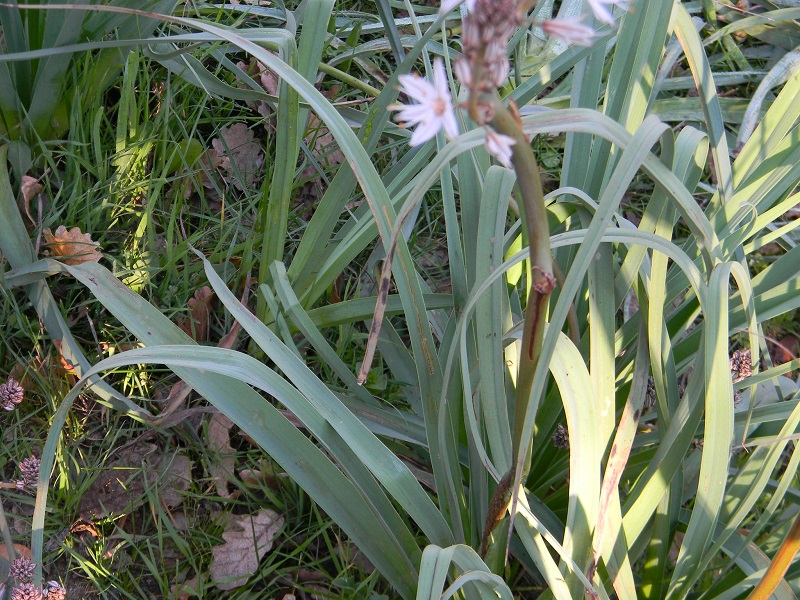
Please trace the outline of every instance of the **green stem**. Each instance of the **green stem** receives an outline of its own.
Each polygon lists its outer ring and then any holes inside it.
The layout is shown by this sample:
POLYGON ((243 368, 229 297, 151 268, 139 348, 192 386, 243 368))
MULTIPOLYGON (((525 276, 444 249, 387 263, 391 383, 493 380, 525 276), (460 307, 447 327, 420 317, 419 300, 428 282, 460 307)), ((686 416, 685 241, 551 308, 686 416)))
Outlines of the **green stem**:
MULTIPOLYGON (((512 467, 499 484, 490 503, 490 510, 484 528, 481 551, 485 552, 490 534, 502 518, 511 499, 511 490, 516 477, 516 465, 522 453, 529 453, 529 449, 522 446, 525 435, 523 427, 530 400, 531 391, 541 350, 549 298, 555 284, 545 203, 538 166, 530 142, 524 132, 517 116, 495 97, 490 100, 495 113, 490 125, 496 132, 514 138, 512 162, 517 178, 521 201, 520 210, 529 244, 530 278, 529 292, 526 307, 521 353, 518 370, 512 443, 512 467)), ((522 477, 530 469, 530 455, 525 455, 522 477)), ((473 107, 479 103, 485 105, 488 101, 482 97, 473 107)))

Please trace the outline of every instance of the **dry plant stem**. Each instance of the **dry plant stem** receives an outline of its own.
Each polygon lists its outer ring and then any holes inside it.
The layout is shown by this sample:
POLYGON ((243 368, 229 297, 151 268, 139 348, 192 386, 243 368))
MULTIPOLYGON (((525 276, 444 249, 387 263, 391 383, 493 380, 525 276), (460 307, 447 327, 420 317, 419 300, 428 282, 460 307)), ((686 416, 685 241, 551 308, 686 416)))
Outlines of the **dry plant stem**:
MULTIPOLYGON (((499 483, 491 500, 481 542, 481 555, 485 556, 489 536, 502 518, 511 500, 514 482, 517 478, 516 467, 522 454, 529 452, 529 448, 521 446, 525 437, 523 427, 530 400, 531 390, 541 349, 549 298, 555 284, 545 203, 538 167, 530 143, 521 126, 518 117, 495 97, 490 99, 482 98, 478 101, 484 105, 491 102, 495 113, 490 124, 496 132, 512 137, 515 141, 511 161, 517 176, 521 202, 520 206, 529 244, 530 275, 531 279, 526 307, 521 353, 518 368, 512 448, 512 467, 499 483)), ((530 457, 525 455, 522 476, 526 474, 530 464, 530 457)))
POLYGON ((770 565, 761 580, 751 593, 747 600, 768 600, 781 582, 792 561, 800 548, 800 514, 798 514, 793 525, 775 555, 770 565))

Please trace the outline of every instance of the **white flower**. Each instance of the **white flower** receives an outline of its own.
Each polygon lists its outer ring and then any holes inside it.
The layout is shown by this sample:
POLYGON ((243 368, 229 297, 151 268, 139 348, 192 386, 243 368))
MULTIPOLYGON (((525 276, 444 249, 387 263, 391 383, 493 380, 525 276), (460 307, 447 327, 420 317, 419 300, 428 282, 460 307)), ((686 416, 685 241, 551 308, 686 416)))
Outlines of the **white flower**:
POLYGON ((424 143, 435 136, 442 127, 448 138, 456 138, 459 133, 452 103, 451 95, 442 59, 435 59, 433 70, 433 85, 419 75, 400 75, 401 91, 418 103, 413 105, 393 104, 389 109, 399 111, 395 119, 408 127, 417 126, 408 144, 413 147, 424 143))
POLYGON ((601 21, 610 24, 614 24, 614 19, 609 9, 604 5, 615 5, 623 8, 627 8, 627 0, 587 0, 588 4, 596 18, 601 21))
POLYGON ((501 164, 507 168, 511 168, 512 145, 516 144, 516 140, 508 136, 498 133, 491 129, 488 129, 486 140, 486 148, 488 152, 498 160, 501 164))
POLYGON ((569 18, 567 19, 551 19, 543 21, 539 25, 548 35, 556 37, 568 44, 573 44, 585 46, 589 46, 593 43, 596 33, 591 27, 581 24, 579 19, 569 18))
MULTIPOLYGON (((439 13, 440 15, 444 15, 449 13, 456 8, 461 4, 463 0, 443 0, 440 6, 439 13)), ((466 0, 465 4, 468 11, 471 12, 473 11, 476 0, 466 0)))

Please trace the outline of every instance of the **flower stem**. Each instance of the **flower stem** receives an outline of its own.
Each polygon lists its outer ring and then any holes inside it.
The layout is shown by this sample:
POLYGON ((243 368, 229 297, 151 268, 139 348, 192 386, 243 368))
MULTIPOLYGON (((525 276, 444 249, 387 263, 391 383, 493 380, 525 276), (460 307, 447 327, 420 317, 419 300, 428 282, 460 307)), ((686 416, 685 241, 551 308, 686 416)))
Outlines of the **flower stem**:
MULTIPOLYGON (((511 137, 515 140, 511 161, 516 173, 521 201, 520 210, 529 244, 530 282, 526 307, 521 352, 518 369, 512 443, 512 467, 501 480, 490 503, 490 510, 484 528, 481 548, 484 553, 488 543, 488 537, 502 518, 511 499, 511 490, 517 475, 516 466, 523 453, 529 453, 529 448, 521 446, 526 437, 523 428, 542 344, 549 299, 555 284, 546 210, 539 170, 530 142, 524 132, 516 112, 502 104, 495 95, 492 104, 494 113, 489 125, 497 132, 511 137)), ((526 475, 530 465, 530 455, 525 455, 522 477, 526 475)), ((481 98, 481 104, 485 104, 487 99, 481 98)))

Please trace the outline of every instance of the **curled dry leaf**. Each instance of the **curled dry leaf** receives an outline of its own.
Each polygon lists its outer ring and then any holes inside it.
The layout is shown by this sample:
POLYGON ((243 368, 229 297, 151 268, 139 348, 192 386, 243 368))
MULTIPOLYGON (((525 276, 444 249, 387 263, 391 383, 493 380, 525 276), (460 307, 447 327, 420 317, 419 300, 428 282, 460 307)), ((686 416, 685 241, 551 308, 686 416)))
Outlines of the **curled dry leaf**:
POLYGON ((210 287, 204 286, 196 291, 193 298, 189 299, 188 304, 190 311, 189 317, 180 317, 177 321, 178 326, 186 333, 196 341, 201 342, 208 340, 210 331, 210 304, 214 296, 214 294, 210 287))
POLYGON ((252 469, 242 469, 239 473, 242 482, 250 486, 260 487, 263 486, 275 490, 279 489, 281 479, 289 476, 283 472, 277 472, 273 466, 266 461, 262 461, 252 469))
POLYGON ((225 543, 213 548, 213 559, 210 569, 211 578, 219 589, 228 590, 242 586, 257 570, 259 561, 273 547, 274 539, 284 523, 284 519, 272 510, 263 509, 254 515, 242 515, 231 518, 223 535, 225 543))
POLYGON ((20 194, 20 198, 18 202, 22 215, 23 214, 27 217, 31 225, 35 225, 36 221, 32 216, 30 210, 30 203, 33 198, 43 191, 43 186, 36 178, 26 175, 25 174, 22 178, 20 194))
POLYGON ((92 241, 89 233, 83 234, 78 226, 68 230, 63 225, 58 227, 54 233, 48 228, 44 229, 43 236, 51 256, 68 265, 77 265, 87 262, 99 262, 103 255, 98 251, 99 243, 92 241))

